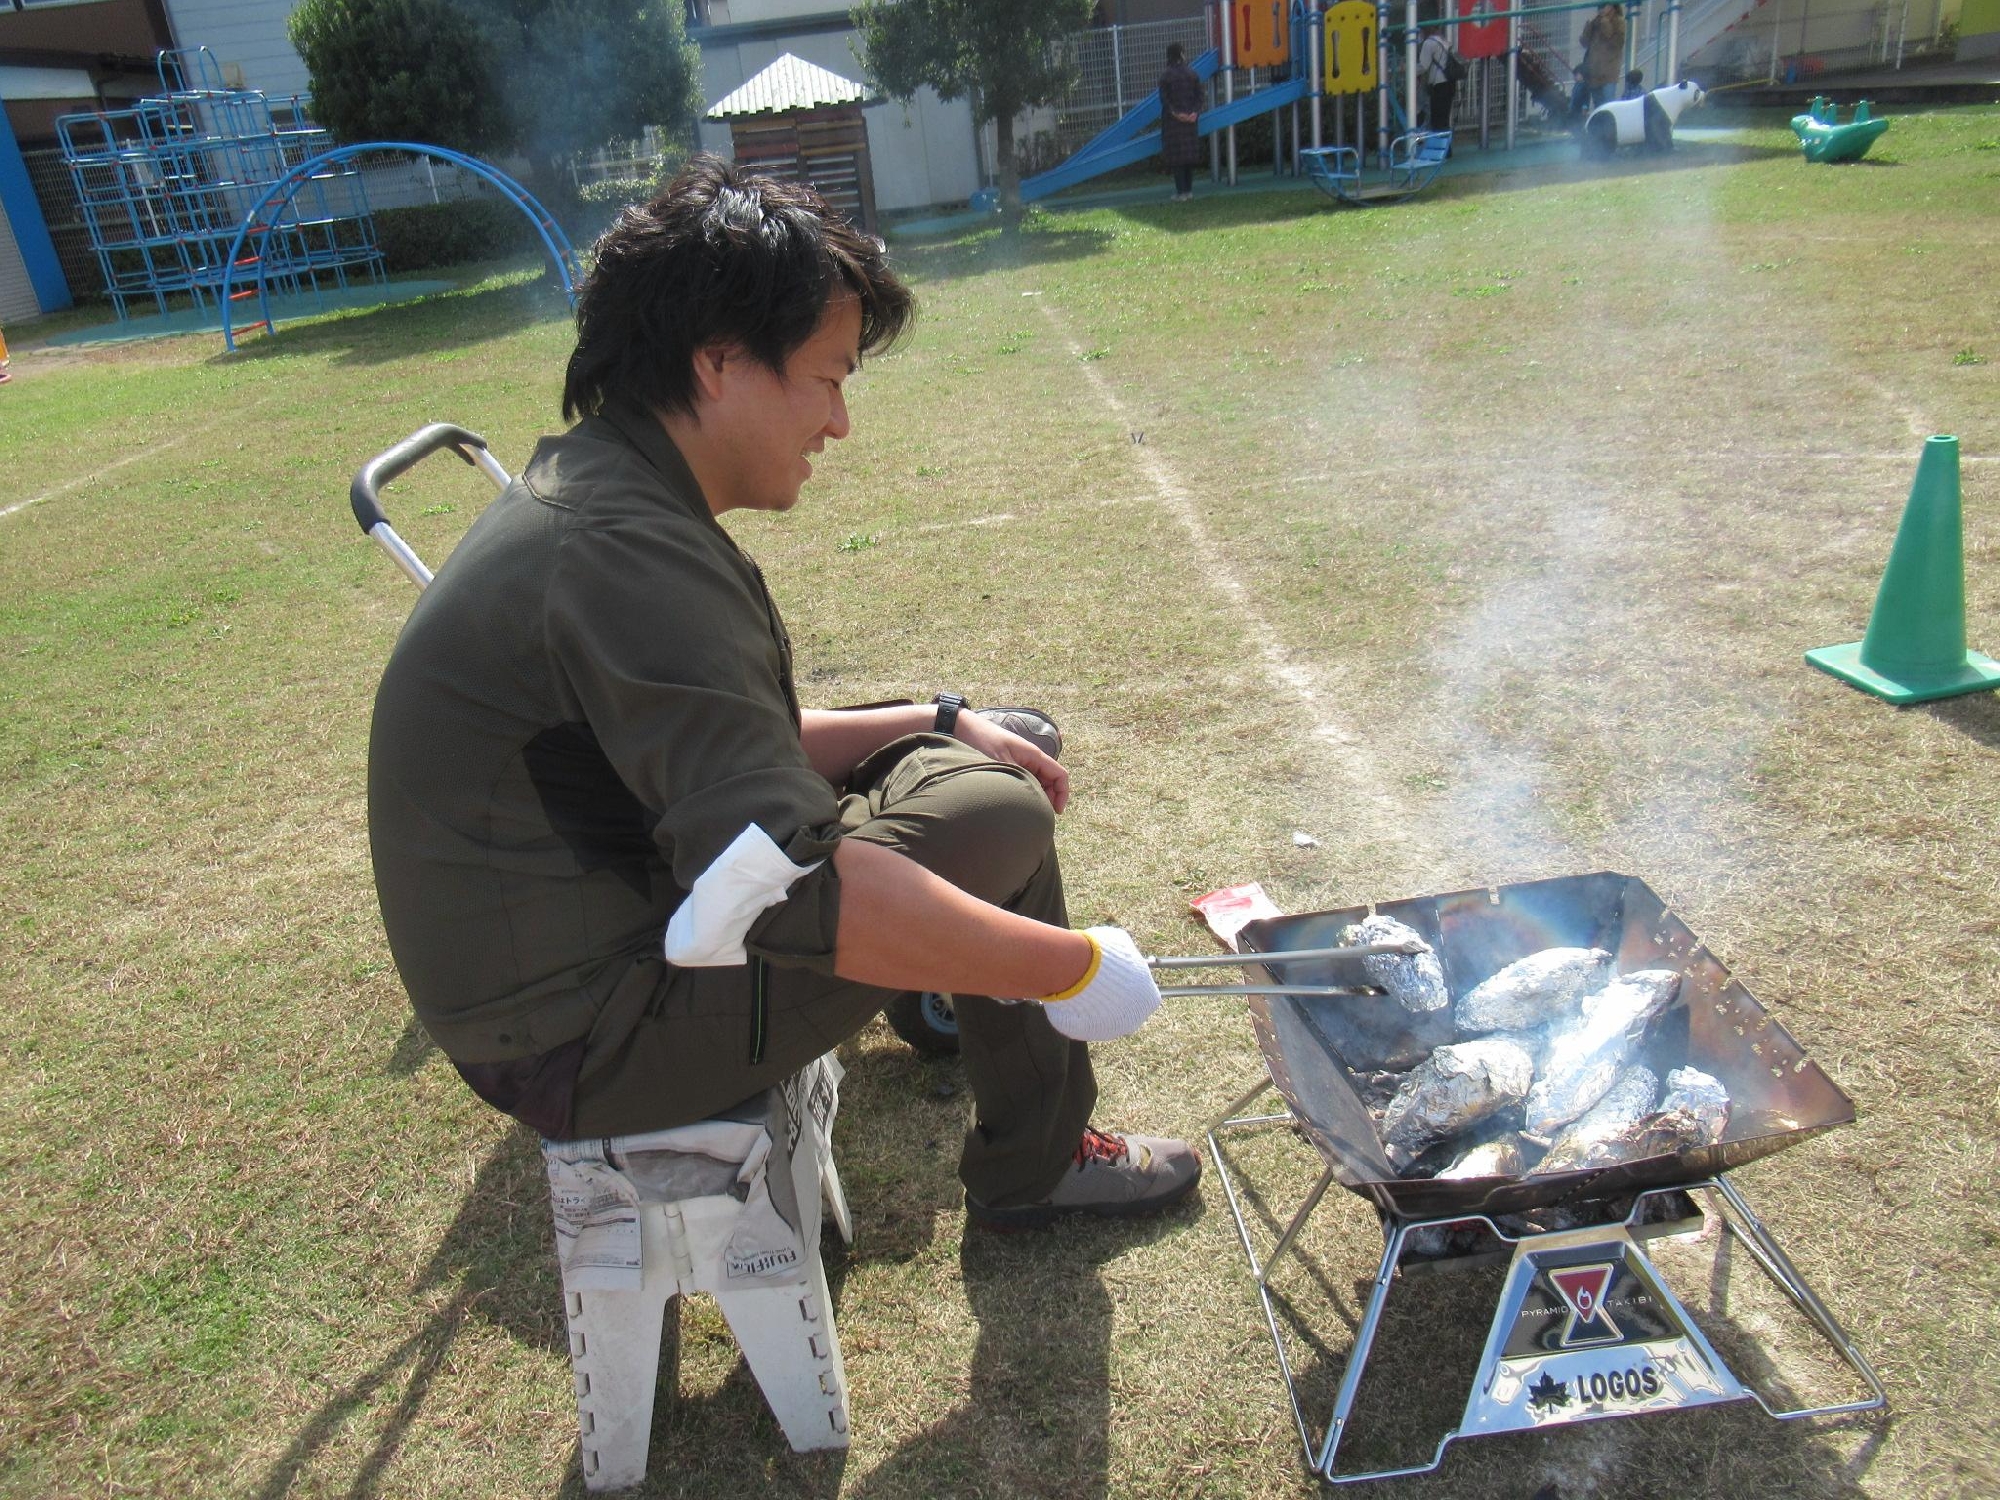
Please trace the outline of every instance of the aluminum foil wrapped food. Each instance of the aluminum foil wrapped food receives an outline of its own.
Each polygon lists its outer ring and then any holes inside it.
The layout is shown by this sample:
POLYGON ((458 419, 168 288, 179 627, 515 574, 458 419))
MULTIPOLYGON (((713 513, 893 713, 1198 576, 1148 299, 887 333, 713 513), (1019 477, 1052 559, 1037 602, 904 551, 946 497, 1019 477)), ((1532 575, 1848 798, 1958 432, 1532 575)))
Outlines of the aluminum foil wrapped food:
POLYGON ((1621 1072, 1599 1100, 1558 1135, 1533 1172, 1541 1174, 1608 1165, 1653 1152, 1636 1150, 1635 1132, 1643 1120, 1654 1113, 1653 1104, 1659 1090, 1659 1078, 1647 1067, 1635 1064, 1621 1072))
POLYGON ((1537 1028, 1572 1014, 1580 997, 1601 985, 1610 967, 1612 954, 1600 948, 1552 948, 1533 953, 1508 965, 1460 997, 1454 1012, 1455 1023, 1467 1033, 1511 1032, 1537 1028))
POLYGON ((1342 931, 1340 941, 1352 945, 1409 942, 1420 946, 1421 951, 1410 954, 1374 954, 1361 959, 1364 972, 1407 1011, 1418 1015, 1442 1010, 1451 1004, 1440 957, 1415 929, 1393 918, 1376 913, 1342 931))
POLYGON ((1533 1060, 1517 1043, 1495 1038, 1483 1038, 1439 1047, 1413 1071, 1385 1109, 1381 1124, 1382 1141, 1391 1163, 1401 1170, 1432 1146, 1455 1137, 1508 1106, 1521 1102, 1533 1078, 1533 1060))
POLYGON ((1670 1006, 1680 986, 1680 974, 1667 970, 1641 970, 1621 977, 1581 1002, 1582 1017, 1574 1025, 1552 1037, 1524 1103, 1524 1128, 1530 1136, 1546 1139, 1596 1105, 1613 1085, 1633 1048, 1648 1026, 1670 1006))
POLYGON ((1682 1067, 1669 1071, 1666 1080, 1666 1091, 1658 1106, 1661 1113, 1678 1112, 1688 1114, 1696 1124, 1696 1136, 1689 1144, 1712 1145, 1723 1139, 1731 1109, 1731 1101, 1725 1086, 1711 1075, 1693 1067, 1682 1067))
POLYGON ((1470 1148, 1437 1174, 1437 1178, 1450 1180, 1489 1177, 1515 1178, 1523 1173, 1525 1165, 1523 1153, 1515 1136, 1511 1134, 1470 1148))

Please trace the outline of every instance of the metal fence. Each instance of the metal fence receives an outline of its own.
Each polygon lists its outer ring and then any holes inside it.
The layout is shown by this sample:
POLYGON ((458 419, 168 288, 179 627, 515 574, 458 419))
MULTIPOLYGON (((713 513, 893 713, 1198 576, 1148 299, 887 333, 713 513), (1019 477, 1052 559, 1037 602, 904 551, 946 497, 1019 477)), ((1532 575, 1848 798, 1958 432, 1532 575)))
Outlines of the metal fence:
POLYGON ((1061 162, 1156 90, 1169 43, 1180 41, 1190 62, 1211 45, 1206 17, 1195 17, 1098 28, 1077 34, 1064 42, 1074 67, 1074 82, 1053 107, 1051 123, 1048 113, 1038 111, 1023 146, 1023 172, 1036 171, 1061 162))

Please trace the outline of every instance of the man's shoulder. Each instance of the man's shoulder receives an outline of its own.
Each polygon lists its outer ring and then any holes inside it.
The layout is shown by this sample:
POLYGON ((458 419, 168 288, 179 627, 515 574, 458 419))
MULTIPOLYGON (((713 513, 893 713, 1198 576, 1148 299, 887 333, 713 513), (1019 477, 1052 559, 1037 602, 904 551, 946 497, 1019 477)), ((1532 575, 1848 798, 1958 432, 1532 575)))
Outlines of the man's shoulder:
POLYGON ((567 431, 542 438, 520 476, 535 497, 565 509, 582 510, 601 490, 631 487, 665 494, 666 488, 658 472, 614 426, 598 418, 588 416, 567 431))

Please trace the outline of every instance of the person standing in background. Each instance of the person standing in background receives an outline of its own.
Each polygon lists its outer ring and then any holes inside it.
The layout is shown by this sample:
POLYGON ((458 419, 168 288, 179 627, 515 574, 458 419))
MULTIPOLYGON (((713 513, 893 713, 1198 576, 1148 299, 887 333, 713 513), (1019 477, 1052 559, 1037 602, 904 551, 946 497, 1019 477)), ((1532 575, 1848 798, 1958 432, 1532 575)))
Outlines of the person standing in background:
POLYGON ((1427 32, 1418 52, 1418 74, 1427 87, 1424 129, 1434 132, 1450 131, 1457 83, 1451 67, 1453 54, 1440 27, 1427 32))
POLYGON ((1161 104, 1161 153, 1166 165, 1173 169, 1175 186, 1174 201, 1191 201, 1193 172, 1200 159, 1198 123, 1203 91, 1201 81, 1186 62, 1184 47, 1176 41, 1166 48, 1166 65, 1158 85, 1161 104))
POLYGON ((12 378, 9 371, 9 358, 3 330, 0 330, 0 383, 5 383, 12 378))
POLYGON ((1585 50, 1578 80, 1580 112, 1587 115, 1590 110, 1614 100, 1623 69, 1626 29, 1621 7, 1615 3, 1605 3, 1584 27, 1580 41, 1585 50))

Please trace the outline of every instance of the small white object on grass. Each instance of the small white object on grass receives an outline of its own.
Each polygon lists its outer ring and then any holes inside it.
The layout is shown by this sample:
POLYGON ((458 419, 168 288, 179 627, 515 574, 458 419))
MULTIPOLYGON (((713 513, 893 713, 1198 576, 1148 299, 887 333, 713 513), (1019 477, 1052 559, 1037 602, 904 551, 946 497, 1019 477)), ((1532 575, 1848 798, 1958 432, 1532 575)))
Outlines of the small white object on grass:
POLYGON ((1292 841, 1298 848, 1313 848, 1318 846, 1319 842, 1315 837, 1303 831, 1295 831, 1292 836, 1292 841))

